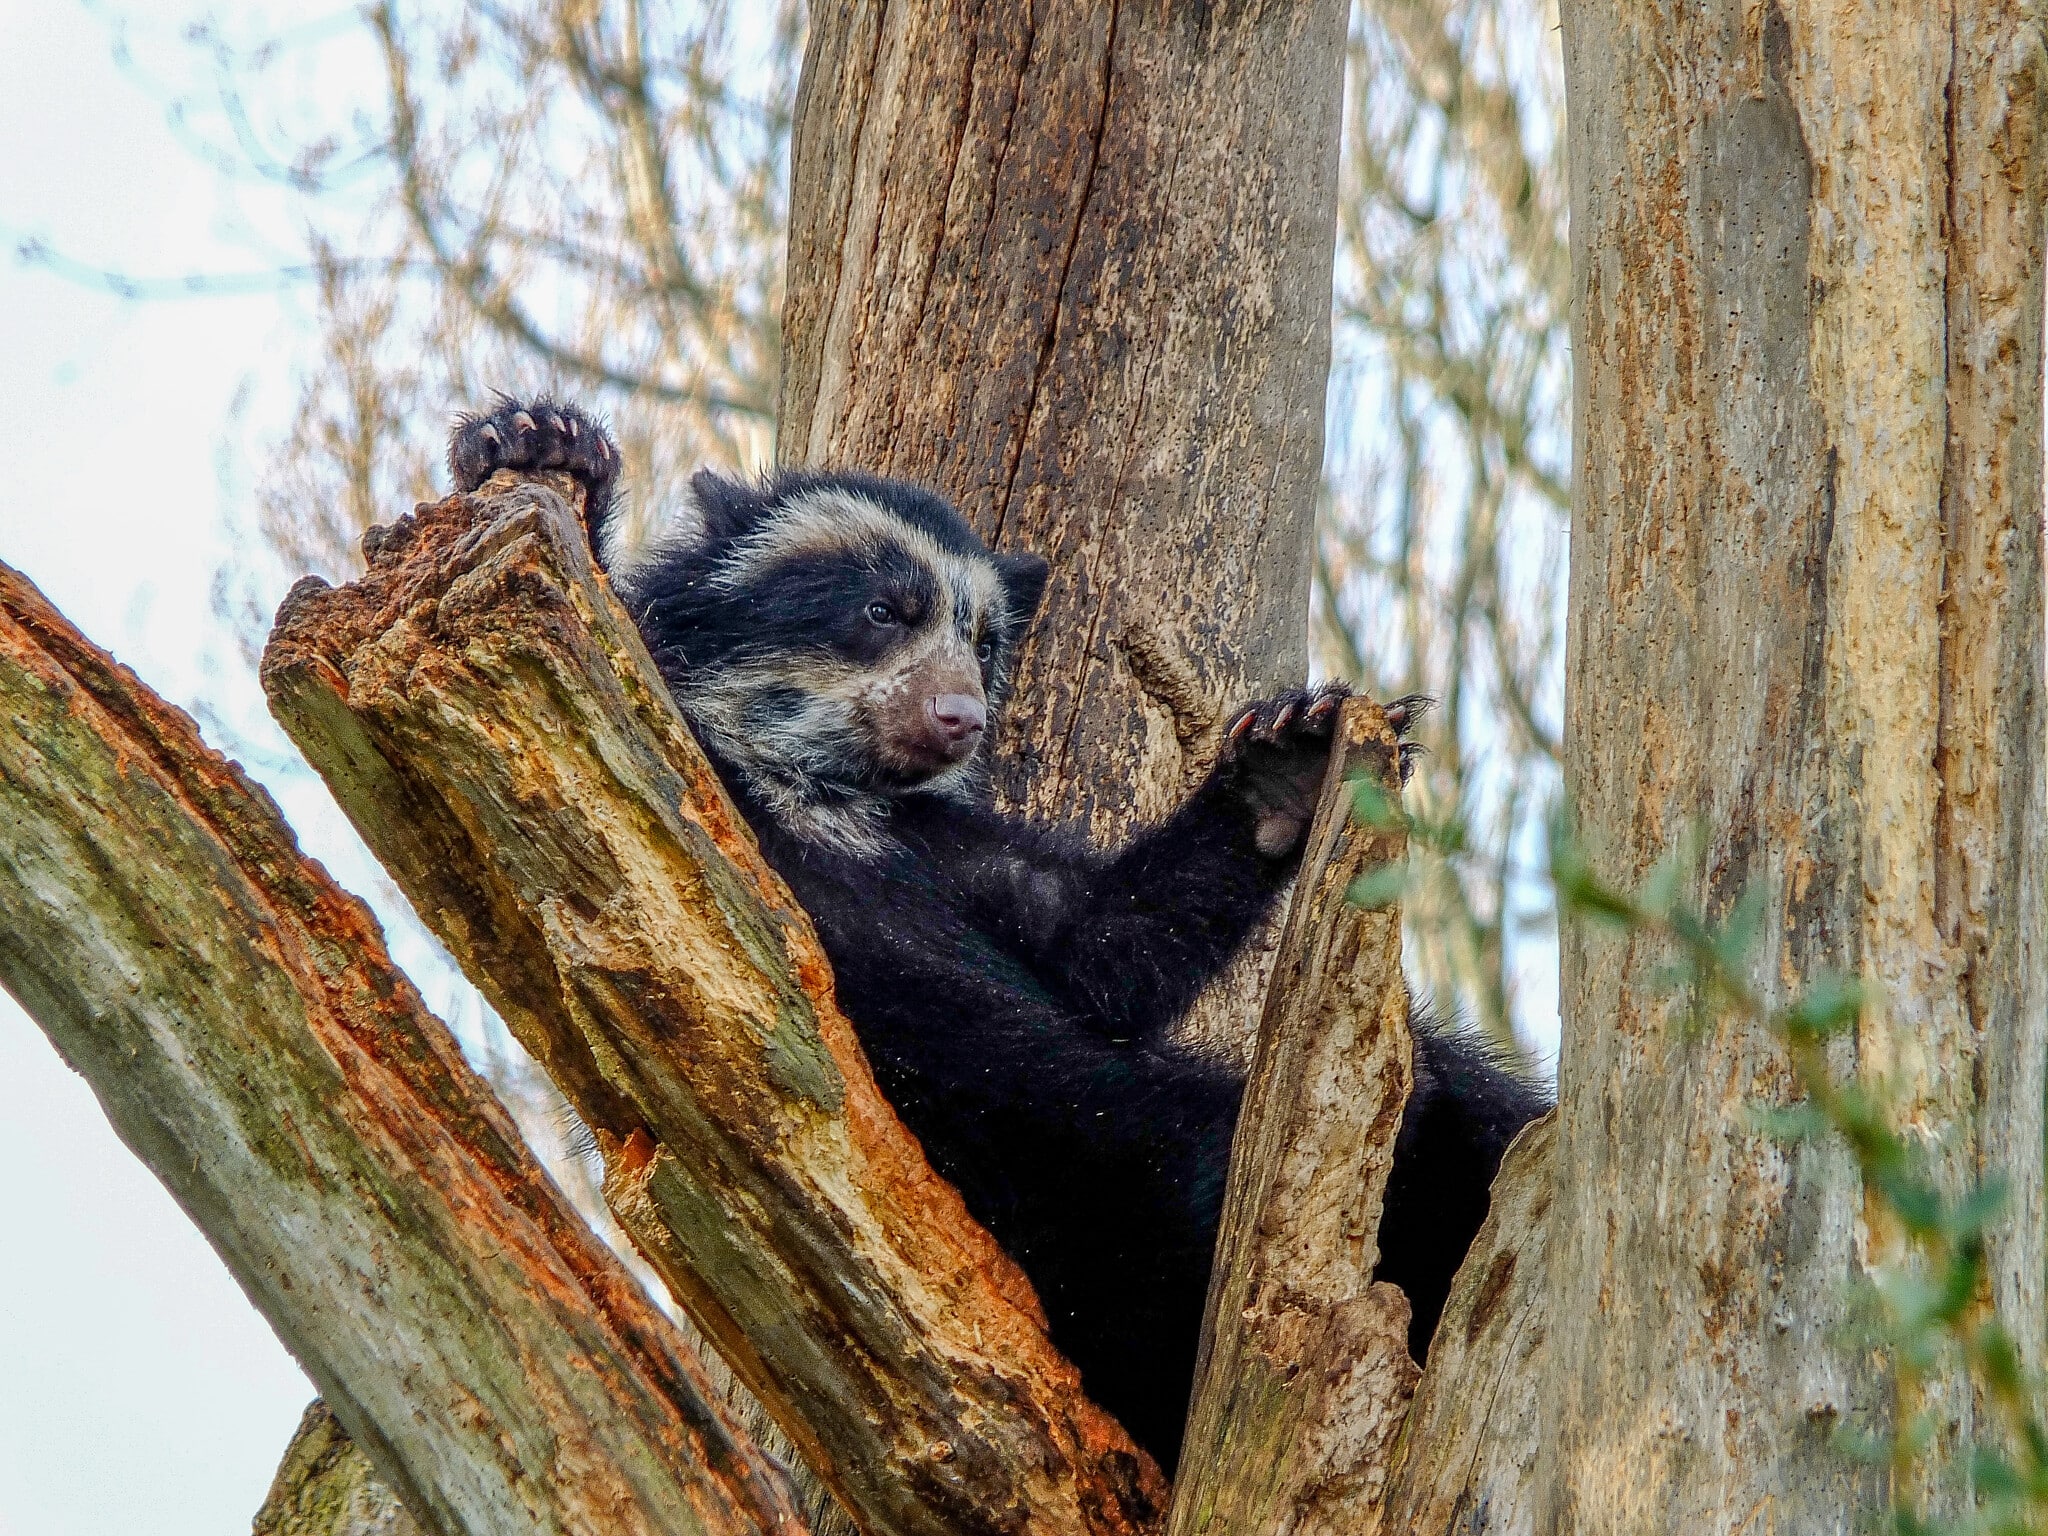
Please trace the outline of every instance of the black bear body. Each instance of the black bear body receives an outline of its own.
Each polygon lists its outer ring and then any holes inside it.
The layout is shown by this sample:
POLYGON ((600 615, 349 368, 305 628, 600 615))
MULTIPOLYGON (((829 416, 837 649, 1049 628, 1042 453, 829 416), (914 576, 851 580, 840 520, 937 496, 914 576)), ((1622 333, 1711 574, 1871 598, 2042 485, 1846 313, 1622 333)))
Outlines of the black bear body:
MULTIPOLYGON (((689 505, 644 550, 628 555, 610 541, 617 450, 588 416, 544 400, 463 419, 449 453, 459 489, 472 489, 497 468, 566 468, 586 485, 591 538, 677 700, 775 867, 816 922, 845 1008, 884 1090, 942 1173, 1034 1282, 1058 1345, 1081 1369, 1086 1389, 1171 1471, 1178 1455, 1242 1081, 1233 1069, 1173 1043, 1171 1027, 1270 913, 1296 867, 1343 690, 1293 693, 1240 712, 1209 778, 1172 816, 1110 853, 991 808, 985 786, 988 740, 1048 570, 1041 559, 990 552, 946 501, 914 486, 856 475, 786 474, 752 485, 700 473, 689 505)), ((1545 1102, 1471 1040, 1419 1021, 1414 1090, 1403 1119, 1381 1230, 1381 1277, 1403 1286, 1414 1308, 1411 1347, 1424 1353, 1454 1272, 1487 1210, 1489 1186, 1508 1142, 1545 1102)))

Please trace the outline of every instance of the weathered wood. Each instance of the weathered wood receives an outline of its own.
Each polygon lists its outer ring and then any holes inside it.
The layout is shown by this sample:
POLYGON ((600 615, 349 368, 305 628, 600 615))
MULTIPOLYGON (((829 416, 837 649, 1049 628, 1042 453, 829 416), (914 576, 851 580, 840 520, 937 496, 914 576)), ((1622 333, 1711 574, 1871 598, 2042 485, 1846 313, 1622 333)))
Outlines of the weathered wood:
POLYGON ((387 955, 373 917, 301 855, 270 799, 201 741, 193 724, 77 635, 22 577, 0 565, 0 978, 92 1087, 115 1128, 185 1208, 408 1509, 436 1536, 501 1536, 505 1531, 648 1536, 797 1536, 802 1529, 780 1466, 757 1453, 714 1400, 682 1339, 550 1184, 506 1114, 387 955))
POLYGON ((1407 1345, 1408 1302, 1395 1286, 1374 1282, 1382 1200, 1413 1072, 1398 905, 1361 908, 1347 895, 1362 873, 1405 858, 1405 838, 1354 819, 1352 781, 1363 776, 1399 795, 1398 742, 1379 705, 1347 700, 1283 934, 1236 1136, 1193 1403, 1169 1527, 1174 1536, 1285 1531, 1300 1536, 1362 1536, 1374 1529, 1389 1457, 1418 1375, 1407 1345))
POLYGON ((416 907, 536 1056, 549 1063, 606 1152, 611 1207, 717 1348, 870 1533, 1142 1532, 1160 1521, 1167 1491, 1157 1470, 1081 1392, 1075 1370, 1050 1347, 1030 1285, 935 1174, 874 1084, 851 1027, 832 1003, 829 968, 807 919, 762 858, 590 558, 576 515, 545 486, 430 505, 369 541, 370 572, 345 589, 302 582, 282 609, 263 666, 273 708, 416 907))
POLYGON ((252 1536, 421 1536, 420 1528, 322 1401, 316 1399, 307 1409, 252 1525, 252 1536))
MULTIPOLYGON (((854 467, 926 481, 956 500, 992 543, 1046 555, 1055 571, 999 741, 997 788, 1006 804, 1080 827, 1105 845, 1172 808, 1213 761, 1224 711, 1304 679, 1314 507, 1319 493, 1328 363, 1346 0, 1145 1, 896 5, 861 0, 812 10, 793 140, 791 214, 778 453, 784 463, 854 467)), ((1260 1012, 1267 955, 1257 949, 1200 1011, 1197 1032, 1242 1049, 1260 1012)))
MULTIPOLYGON (((1565 733, 1567 794, 1603 879, 1628 886, 1697 822, 1710 838, 1699 897, 1717 914, 1754 883, 1770 902, 1751 981, 1769 1001, 1827 967, 1862 975, 1883 997, 1836 1059, 1886 1078, 1906 1127, 1956 1188, 1987 1174, 2009 1179, 2017 1196, 1992 1234, 1991 1292, 2035 1364, 2044 1342, 2043 1065, 2048 1029, 2048 828, 2042 636, 2042 45, 2038 7, 2012 0, 1945 6, 1571 0, 1564 7, 1574 261, 1575 481, 1565 733)), ((1730 1023, 1689 1039, 1650 940, 1569 927, 1564 935, 1557 1205, 1553 1214, 1544 1529, 1848 1530, 1886 1488, 1832 1443, 1845 1417, 1885 1418, 1885 1381, 1838 1326, 1863 1266, 1898 1252, 1898 1234, 1835 1145, 1787 1146, 1759 1130, 1751 1110, 1795 1093, 1785 1055, 1762 1029, 1730 1023)), ((1983 1426, 1966 1377, 1946 1369, 1929 1383, 1936 1451, 1953 1451, 1983 1426)))
POLYGON ((1546 1115, 1525 1128, 1508 1151, 1493 1187, 1491 1208, 1450 1293, 1390 1469, 1380 1530, 1412 1536, 1533 1536, 1537 1518, 1539 1417, 1543 1374, 1548 1359, 1547 1276, 1549 1216, 1553 1198, 1554 1116, 1546 1115))

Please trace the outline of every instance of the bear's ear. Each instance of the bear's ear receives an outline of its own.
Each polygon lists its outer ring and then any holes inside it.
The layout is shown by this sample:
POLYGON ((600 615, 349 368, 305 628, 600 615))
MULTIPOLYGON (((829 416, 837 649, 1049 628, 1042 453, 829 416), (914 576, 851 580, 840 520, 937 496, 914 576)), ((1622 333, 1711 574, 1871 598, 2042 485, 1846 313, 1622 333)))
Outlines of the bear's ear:
POLYGON ((694 544, 722 544, 752 529, 762 517, 769 500, 761 486, 725 476, 707 467, 696 471, 690 482, 690 508, 677 516, 676 536, 694 544))
POLYGON ((1029 625, 1042 600, 1049 576, 1050 567, 1046 560, 1034 554, 997 555, 1000 577, 1010 611, 1020 631, 1029 625))

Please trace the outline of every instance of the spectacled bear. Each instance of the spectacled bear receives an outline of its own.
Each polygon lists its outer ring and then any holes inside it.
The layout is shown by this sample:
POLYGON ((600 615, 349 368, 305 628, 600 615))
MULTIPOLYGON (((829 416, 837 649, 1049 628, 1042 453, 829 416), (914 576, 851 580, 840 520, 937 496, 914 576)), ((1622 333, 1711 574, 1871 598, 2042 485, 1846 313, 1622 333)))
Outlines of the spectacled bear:
MULTIPOLYGON (((1234 717, 1215 768, 1178 810, 1111 853, 992 807, 987 786, 989 747, 1020 645, 1049 577, 1042 558, 989 550, 948 502, 918 486, 860 474, 783 472, 751 484, 700 471, 688 502, 643 549, 620 548, 612 515, 620 458, 604 427, 573 405, 501 398, 498 409, 460 419, 449 453, 457 488, 471 491, 499 467, 565 469, 585 487, 592 544, 697 737, 776 868, 815 921, 848 1014, 883 1090, 970 1209, 1025 1270, 1087 1391, 1169 1470, 1179 1454, 1242 1079, 1232 1067, 1174 1042, 1173 1025, 1269 916, 1296 869, 1344 689, 1334 684, 1250 704, 1234 717)), ((1385 1201, 1378 1277, 1400 1285, 1412 1303, 1411 1349, 1422 1358, 1508 1142, 1546 1103, 1476 1041, 1417 1016, 1415 1074, 1385 1201)), ((1413 700, 1388 711, 1404 730, 1413 700)))

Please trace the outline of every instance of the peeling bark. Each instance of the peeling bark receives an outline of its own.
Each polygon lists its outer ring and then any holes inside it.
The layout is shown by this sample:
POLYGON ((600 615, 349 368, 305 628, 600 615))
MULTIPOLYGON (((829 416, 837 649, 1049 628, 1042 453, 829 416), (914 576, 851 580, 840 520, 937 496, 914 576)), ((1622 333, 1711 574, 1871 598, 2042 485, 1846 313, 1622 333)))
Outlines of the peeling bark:
MULTIPOLYGON (((1213 761, 1224 711, 1305 677, 1310 546, 1322 458, 1345 28, 1345 0, 1190 4, 1177 0, 911 6, 860 1, 813 9, 795 126, 779 456, 784 463, 852 467, 927 481, 955 500, 992 544, 1044 554, 1055 568, 1044 611, 1025 650, 996 762, 1002 801, 1110 844, 1173 808, 1213 761)), ((1197 1012, 1196 1032, 1242 1049, 1258 1016, 1269 955, 1257 949, 1197 1012)))
POLYGON ((1408 1303, 1396 1287, 1374 1282, 1380 1209, 1413 1070, 1397 905, 1364 910, 1348 901, 1350 886, 1364 871, 1405 857, 1405 839, 1353 821, 1350 782, 1365 775, 1398 795, 1397 739, 1377 704, 1347 701, 1283 935, 1236 1137, 1187 1439, 1169 1528, 1175 1536, 1286 1531, 1298 1536, 1364 1536, 1375 1529, 1390 1456, 1417 1379, 1407 1346, 1408 1303))
POLYGON ((1075 1370, 1050 1347, 1030 1285, 935 1174, 874 1084, 851 1028, 832 1001, 829 969, 807 918, 765 863, 597 571, 574 513, 544 485, 430 505, 367 541, 369 574, 344 589, 303 581, 282 609, 262 669, 273 708, 417 909, 599 1135, 611 1208, 723 1356, 869 1533, 1143 1532, 1160 1522, 1167 1490, 1156 1468, 1080 1390, 1075 1370))
MULTIPOLYGON (((2038 11, 2017 1, 1902 7, 1866 3, 1638 5, 1572 0, 1564 8, 1572 177, 1576 468, 1565 733, 1567 794, 1607 881, 1630 884, 1697 822, 1710 837, 1700 898, 1717 914, 1754 883, 1771 903, 1752 982, 1774 1002, 1824 968, 1862 975, 1883 997, 1835 1063, 1880 1074, 1954 1189, 1987 1174, 2008 1178, 2017 1196, 1993 1235, 1991 1291, 2033 1365, 2044 1362, 2043 1062, 2048 1030, 2048 816, 2042 663, 2042 49, 2038 11)), ((1830 1443, 1843 1419, 1887 1414, 1884 1381, 1840 1333, 1851 1281, 1900 1241, 1835 1145, 1788 1146, 1761 1133, 1749 1111, 1795 1094, 1787 1059, 1762 1029, 1730 1023, 1688 1040, 1646 941, 1573 929, 1564 938, 1556 1225, 1551 1236, 1551 1357, 1544 1423, 1549 1529, 1848 1529, 1885 1488, 1830 1443)), ((1953 1451, 1980 1431, 1970 1382, 1954 1373, 1929 1384, 1936 1450, 1953 1451)))
POLYGON ((194 726, 78 635, 20 575, 0 565, 0 979, 89 1083, 121 1138, 168 1187, 421 1525, 438 1536, 497 1536, 506 1531, 712 1536, 802 1532, 782 1468, 755 1450, 718 1404, 684 1341, 550 1184, 506 1114, 386 955, 374 918, 299 852, 271 800, 201 741, 194 726))

